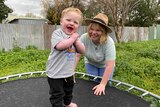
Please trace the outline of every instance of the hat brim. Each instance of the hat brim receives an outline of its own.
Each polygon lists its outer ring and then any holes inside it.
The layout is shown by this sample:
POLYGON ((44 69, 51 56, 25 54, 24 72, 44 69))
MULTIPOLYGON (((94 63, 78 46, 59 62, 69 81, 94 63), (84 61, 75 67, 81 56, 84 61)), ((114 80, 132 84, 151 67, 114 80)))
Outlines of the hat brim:
POLYGON ((90 23, 94 22, 92 23, 97 23, 105 27, 108 33, 111 33, 112 31, 112 29, 111 28, 100 21, 92 19, 85 19, 85 22, 87 22, 87 24, 90 23))

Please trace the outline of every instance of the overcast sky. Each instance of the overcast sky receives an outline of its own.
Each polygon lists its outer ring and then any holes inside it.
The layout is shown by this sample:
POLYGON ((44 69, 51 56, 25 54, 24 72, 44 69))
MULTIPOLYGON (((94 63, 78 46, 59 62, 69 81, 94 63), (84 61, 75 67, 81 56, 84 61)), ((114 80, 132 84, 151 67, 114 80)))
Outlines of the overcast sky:
POLYGON ((7 6, 13 10, 13 13, 15 13, 19 15, 25 15, 27 13, 32 13, 37 16, 40 16, 41 7, 40 6, 40 1, 42 0, 6 0, 5 3, 7 6))

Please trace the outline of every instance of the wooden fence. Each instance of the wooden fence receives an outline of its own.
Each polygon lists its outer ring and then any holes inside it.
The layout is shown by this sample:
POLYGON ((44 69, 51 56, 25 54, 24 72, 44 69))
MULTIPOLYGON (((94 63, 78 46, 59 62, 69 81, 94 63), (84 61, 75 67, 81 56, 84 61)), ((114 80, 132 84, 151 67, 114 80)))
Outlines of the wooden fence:
MULTIPOLYGON (((9 50, 13 48, 15 46, 19 46, 22 48, 26 48, 26 46, 31 45, 33 45, 42 50, 46 49, 50 49, 50 44, 51 46, 50 40, 52 32, 56 29, 60 27, 59 25, 50 25, 44 24, 40 25, 36 25, 10 24, 0 24, 0 50, 5 49, 5 50, 9 50)), ((121 40, 122 41, 126 42, 133 41, 143 41, 155 39, 160 39, 160 24, 159 26, 149 27, 125 27, 124 30, 121 40)), ((87 27, 85 26, 81 26, 78 31, 78 32, 80 35, 86 32, 87 27)), ((113 31, 110 35, 116 43, 116 40, 114 32, 113 31)))

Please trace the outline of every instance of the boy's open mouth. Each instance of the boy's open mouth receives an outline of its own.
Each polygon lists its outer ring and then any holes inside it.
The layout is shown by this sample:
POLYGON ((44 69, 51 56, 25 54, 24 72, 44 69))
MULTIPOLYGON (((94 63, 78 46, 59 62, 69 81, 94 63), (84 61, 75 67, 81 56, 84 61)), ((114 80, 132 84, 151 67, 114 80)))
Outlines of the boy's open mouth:
POLYGON ((68 31, 71 31, 69 32, 73 31, 73 27, 67 27, 68 31))

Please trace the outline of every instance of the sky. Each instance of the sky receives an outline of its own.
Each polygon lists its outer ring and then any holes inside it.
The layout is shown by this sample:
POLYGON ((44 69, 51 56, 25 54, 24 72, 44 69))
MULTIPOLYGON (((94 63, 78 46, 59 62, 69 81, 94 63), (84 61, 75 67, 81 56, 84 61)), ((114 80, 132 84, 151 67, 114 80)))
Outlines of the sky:
POLYGON ((37 16, 41 16, 40 13, 41 9, 40 2, 42 0, 6 0, 5 3, 7 6, 13 10, 13 13, 15 13, 19 15, 25 15, 27 13, 32 13, 37 16))

